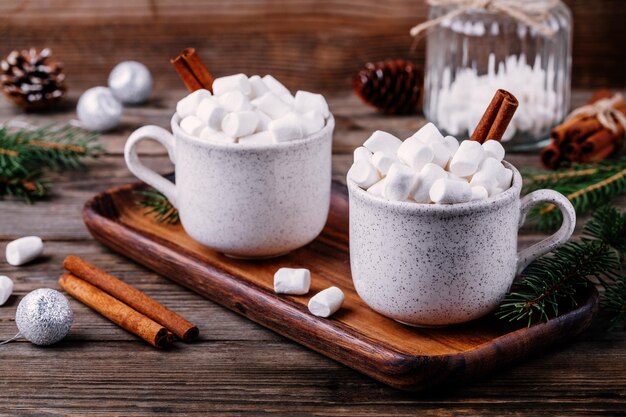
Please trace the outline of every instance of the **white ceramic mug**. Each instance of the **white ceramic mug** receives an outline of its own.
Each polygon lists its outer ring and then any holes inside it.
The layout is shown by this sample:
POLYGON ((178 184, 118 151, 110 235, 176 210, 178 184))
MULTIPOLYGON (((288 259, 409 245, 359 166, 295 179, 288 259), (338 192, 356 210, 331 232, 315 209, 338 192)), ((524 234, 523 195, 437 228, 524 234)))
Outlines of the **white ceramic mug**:
POLYGON ((520 199, 522 179, 517 169, 505 162, 505 166, 513 171, 513 183, 509 189, 487 200, 450 205, 424 204, 390 201, 371 195, 348 179, 349 201, 351 270, 356 291, 365 302, 376 311, 403 323, 418 326, 444 326, 468 321, 483 316, 497 307, 510 288, 516 276, 533 260, 560 246, 570 238, 575 226, 575 212, 570 202, 562 195, 552 190, 537 190, 520 199), (544 240, 517 253, 518 230, 530 208, 543 201, 555 204, 563 214, 563 224, 556 233, 544 240))
POLYGON ((130 171, 139 178, 164 194, 179 211, 182 226, 193 239, 210 248, 232 256, 250 258, 278 256, 303 246, 315 239, 325 225, 330 205, 332 139, 334 120, 331 114, 322 130, 304 139, 265 145, 249 145, 210 142, 188 135, 180 128, 178 114, 171 119, 172 134, 158 126, 144 126, 132 133, 125 146, 125 159, 130 171), (143 165, 138 156, 136 146, 145 139, 154 139, 165 147, 175 167, 175 184, 143 165))

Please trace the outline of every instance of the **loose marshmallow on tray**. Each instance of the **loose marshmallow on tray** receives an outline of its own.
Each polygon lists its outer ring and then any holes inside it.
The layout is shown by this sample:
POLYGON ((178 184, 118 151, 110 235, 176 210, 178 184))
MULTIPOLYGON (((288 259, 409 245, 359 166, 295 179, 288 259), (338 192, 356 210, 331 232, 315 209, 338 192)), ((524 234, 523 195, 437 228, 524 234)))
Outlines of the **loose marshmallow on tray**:
POLYGON ((476 141, 464 141, 460 143, 452 136, 443 137, 433 123, 429 123, 403 142, 387 132, 375 131, 362 145, 354 150, 354 162, 348 173, 348 178, 369 193, 377 197, 393 201, 405 201, 426 204, 454 204, 486 199, 502 192, 510 187, 513 173, 502 164, 505 151, 499 141, 489 140, 482 144, 476 141))
POLYGON ((185 133, 203 140, 222 143, 239 143, 246 145, 272 144, 296 140, 311 136, 323 129, 330 114, 328 105, 322 95, 301 91, 297 91, 295 98, 286 87, 269 74, 263 77, 256 75, 249 78, 242 73, 215 79, 213 86, 214 96, 207 90, 201 89, 190 94, 177 103, 177 113, 180 118, 180 127, 185 133))
POLYGON ((308 293, 309 291, 311 279, 309 270, 302 268, 297 269, 289 268, 280 268, 274 275, 274 289, 275 293, 282 294, 302 295, 308 293))
POLYGON ((345 298, 343 291, 336 287, 330 287, 318 293, 309 300, 308 307, 310 312, 316 316, 326 318, 338 311, 342 304, 345 298))
POLYGON ((36 236, 27 236, 15 240, 6 245, 6 259, 9 264, 13 266, 20 266, 29 262, 39 257, 43 252, 44 247, 42 239, 36 236))

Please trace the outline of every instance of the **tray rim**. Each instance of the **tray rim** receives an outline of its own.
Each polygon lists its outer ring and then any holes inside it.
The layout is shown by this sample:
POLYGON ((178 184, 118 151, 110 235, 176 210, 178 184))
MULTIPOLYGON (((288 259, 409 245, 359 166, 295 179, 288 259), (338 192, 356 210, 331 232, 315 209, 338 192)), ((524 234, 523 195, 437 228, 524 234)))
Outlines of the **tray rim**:
MULTIPOLYGON (((579 307, 551 320, 511 331, 466 351, 452 354, 424 355, 413 355, 402 352, 387 344, 362 338, 352 338, 358 349, 341 346, 335 350, 326 348, 330 344, 336 346, 337 338, 329 337, 336 333, 337 326, 347 333, 359 331, 344 323, 322 319, 303 313, 298 303, 288 298, 280 297, 253 283, 243 281, 231 274, 203 261, 190 251, 177 252, 160 242, 166 241, 158 236, 149 236, 115 219, 119 215, 112 199, 112 195, 144 188, 146 184, 140 181, 108 189, 91 197, 84 205, 82 214, 86 227, 95 239, 117 253, 145 266, 160 275, 199 294, 204 297, 296 342, 386 384, 402 390, 417 391, 434 384, 446 383, 453 379, 465 381, 468 368, 479 366, 479 375, 487 374, 495 369, 535 354, 555 344, 577 336, 589 327, 598 310, 599 293, 592 287, 579 307), (229 290, 254 293, 259 308, 265 303, 280 300, 289 322, 268 319, 264 316, 250 314, 250 307, 236 302, 231 305, 227 297, 213 296, 186 285, 185 280, 167 275, 154 269, 148 261, 135 258, 114 239, 115 234, 127 242, 140 241, 147 246, 159 246, 161 251, 167 251, 170 258, 174 260, 178 258, 193 259, 195 268, 204 270, 214 282, 218 280, 212 274, 220 274, 220 280, 227 282, 229 290), (307 333, 318 337, 308 340, 300 335, 295 324, 308 327, 307 333), (507 350, 503 360, 495 356, 504 354, 501 347, 517 346, 512 350, 507 350), (543 335, 542 344, 524 343, 543 335), (110 212, 106 213, 101 212, 105 205, 110 212), (490 358, 490 363, 484 364, 484 357, 490 358), (441 372, 446 373, 444 377, 436 377, 441 372), (422 374, 425 369, 429 370, 428 375, 422 374), (259 303, 259 292, 263 302, 259 303), (110 204, 106 205, 107 198, 110 204)), ((347 198, 347 187, 333 180, 333 192, 338 192, 347 198)), ((179 262, 181 271, 168 264, 172 272, 182 272, 182 259, 179 262)), ((186 262, 185 269, 191 266, 186 262)))

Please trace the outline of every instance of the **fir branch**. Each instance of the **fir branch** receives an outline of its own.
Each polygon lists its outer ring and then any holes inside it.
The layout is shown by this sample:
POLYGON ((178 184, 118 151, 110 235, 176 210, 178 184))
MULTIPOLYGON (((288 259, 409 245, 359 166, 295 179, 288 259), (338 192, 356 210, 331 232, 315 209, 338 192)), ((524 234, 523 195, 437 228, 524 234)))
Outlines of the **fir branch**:
POLYGON ((155 219, 160 223, 170 224, 174 225, 180 222, 178 211, 163 194, 151 188, 149 191, 136 191, 135 193, 143 197, 138 203, 140 206, 149 209, 143 213, 146 215, 154 215, 155 219))
POLYGON ((616 280, 615 284, 607 287, 603 295, 602 305, 604 312, 608 314, 612 327, 617 328, 617 327, 626 328, 626 275, 623 275, 616 280))
POLYGON ((590 238, 600 240, 604 242, 615 250, 622 261, 626 253, 626 211, 621 213, 613 207, 605 206, 596 211, 591 219, 584 225, 583 233, 590 238))
MULTIPOLYGON (((626 157, 616 161, 606 161, 587 164, 575 164, 568 168, 553 172, 537 171, 524 171, 525 192, 529 192, 543 188, 549 188, 564 194, 571 202, 579 215, 588 213, 593 210, 610 202, 619 195, 626 194, 626 157)), ((550 231, 555 229, 562 223, 562 215, 553 204, 545 204, 532 210, 529 217, 540 230, 550 231)))

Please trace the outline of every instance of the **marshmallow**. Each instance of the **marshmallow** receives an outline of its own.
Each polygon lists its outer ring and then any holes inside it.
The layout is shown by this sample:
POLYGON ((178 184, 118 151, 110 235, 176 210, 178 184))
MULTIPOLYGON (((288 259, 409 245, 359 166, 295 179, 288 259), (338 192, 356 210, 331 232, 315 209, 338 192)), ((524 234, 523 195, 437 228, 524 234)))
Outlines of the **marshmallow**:
POLYGON ((214 80, 212 85, 213 91, 216 96, 220 96, 226 93, 233 91, 238 91, 246 95, 250 94, 251 90, 251 86, 248 77, 244 74, 236 74, 232 75, 221 77, 214 80))
POLYGON ((310 288, 310 271, 307 269, 280 268, 274 275, 274 291, 278 294, 283 294, 302 295, 308 293, 310 288))
POLYGON ((270 75, 265 75, 262 79, 268 89, 275 94, 280 97, 286 95, 292 96, 291 95, 290 91, 281 83, 272 76, 270 75))
POLYGON ((507 174, 503 172, 505 169, 497 159, 488 156, 482 163, 479 170, 472 177, 470 183, 472 186, 481 185, 487 190, 490 196, 493 195, 494 191, 499 185, 500 181, 504 182, 506 180, 502 177, 507 174))
POLYGON ((202 121, 202 123, 214 130, 220 130, 222 121, 228 112, 224 108, 220 107, 218 103, 212 98, 204 98, 200 103, 198 107, 196 112, 196 116, 202 121))
POLYGON ((472 196, 472 191, 471 187, 468 183, 449 179, 438 179, 432 186, 429 192, 430 199, 434 202, 440 204, 453 204, 467 202, 471 200, 472 196))
POLYGON ((252 105, 269 116, 272 119, 277 119, 283 116, 288 113, 291 109, 289 105, 288 105, 277 96, 270 92, 268 92, 262 96, 257 98, 252 101, 252 105))
POLYGON ((399 161, 396 159, 383 152, 379 151, 373 154, 371 158, 371 162, 376 168, 381 175, 387 175, 391 165, 399 161))
POLYGON ((415 135, 403 141, 397 152, 398 158, 403 162, 418 171, 419 171, 427 164, 434 160, 434 153, 430 146, 420 141, 419 137, 415 135))
POLYGON ((8 299, 11 295, 13 291, 13 286, 14 288, 13 282, 9 277, 5 276, 0 276, 0 306, 2 306, 8 299))
POLYGON ((446 171, 441 167, 432 163, 427 163, 417 176, 416 186, 410 196, 418 203, 432 203, 429 193, 432 186, 437 180, 448 177, 446 171))
POLYGON ((368 188, 367 187, 367 192, 371 194, 381 198, 385 198, 384 195, 384 191, 386 184, 386 178, 383 178, 383 179, 377 182, 373 185, 368 188))
POLYGON ((285 103, 291 107, 289 108, 293 108, 295 104, 295 97, 290 94, 284 94, 280 96, 280 99, 285 103))
POLYGON ((381 151, 393 157, 396 157, 398 150, 402 144, 402 141, 393 135, 383 131, 377 130, 364 142, 363 146, 373 152, 381 151))
POLYGON ((216 132, 215 130, 207 126, 205 126, 200 133, 199 136, 200 139, 208 139, 209 136, 216 132))
POLYGON ((503 167, 504 168, 500 173, 498 177, 498 187, 504 190, 505 190, 511 187, 513 173, 510 169, 503 167))
POLYGON ((486 157, 490 157, 494 158, 499 161, 503 161, 505 154, 505 150, 500 141, 494 140, 486 140, 482 145, 483 149, 485 152, 486 157))
POLYGON ((421 128, 408 139, 412 139, 416 140, 425 144, 429 144, 435 141, 442 141, 443 137, 440 132, 435 125, 431 121, 421 128))
POLYGON ((230 112, 242 111, 247 110, 252 110, 252 105, 246 95, 245 95, 240 91, 230 91, 218 97, 219 105, 230 112))
POLYGON ((447 146, 441 141, 439 142, 433 141, 428 145, 433 152, 432 164, 433 163, 440 166, 443 168, 445 168, 453 155, 448 146, 447 146))
POLYGON ((400 163, 393 163, 390 168, 385 179, 386 183, 383 194, 386 199, 394 201, 405 201, 409 196, 417 180, 417 174, 409 167, 400 163))
POLYGON ((450 154, 453 155, 455 154, 459 147, 459 143, 457 139, 455 137, 451 136, 448 135, 443 138, 443 142, 446 147, 450 150, 450 154))
POLYGON ((275 142, 282 142, 300 139, 304 137, 304 133, 300 117, 294 113, 291 112, 278 119, 271 121, 268 126, 268 129, 272 136, 275 142))
POLYGON ((190 115, 181 120, 180 125, 181 129, 186 133, 192 136, 199 137, 202 130, 205 126, 201 120, 195 115, 190 115))
POLYGON ((345 298, 344 294, 338 287, 330 287, 320 292, 311 298, 308 304, 309 311, 316 316, 326 318, 335 313, 341 306, 345 298))
POLYGON ((259 75, 254 75, 249 78, 249 82, 251 89, 250 96, 252 99, 257 98, 262 96, 269 91, 269 90, 259 75))
POLYGON ((304 113, 302 117, 305 134, 308 136, 318 132, 324 128, 325 124, 325 119, 323 115, 315 110, 311 110, 311 111, 304 113))
POLYGON ((6 259, 9 264, 15 266, 20 266, 33 260, 40 256, 43 252, 43 243, 42 239, 36 236, 28 236, 20 238, 9 243, 6 247, 6 259))
POLYGON ((304 91, 297 91, 295 96, 294 105, 294 110, 299 113, 303 114, 309 111, 316 111, 322 114, 323 117, 326 118, 330 115, 329 107, 324 97, 320 94, 316 94, 304 91))
POLYGON ((176 112, 179 116, 182 119, 188 116, 196 114, 196 110, 203 99, 212 97, 210 91, 203 89, 199 89, 188 95, 184 98, 179 101, 176 106, 176 112))
POLYGON ((270 133, 266 131, 255 133, 250 135, 239 137, 238 142, 243 145, 261 145, 270 144, 274 143, 272 137, 270 133))
POLYGON ((364 159, 360 159, 353 164, 348 172, 348 178, 356 183, 359 187, 367 189, 379 181, 380 177, 375 167, 371 163, 364 159))
POLYGON ((471 201, 483 200, 488 198, 489 196, 488 192, 486 188, 482 186, 472 186, 471 189, 471 201))
POLYGON ((371 160, 373 155, 371 151, 370 151, 366 148, 362 146, 357 148, 353 151, 353 162, 355 162, 362 159, 367 161, 370 162, 371 160))
POLYGON ((205 138, 204 139, 215 142, 230 143, 236 143, 237 139, 232 137, 221 131, 217 131, 210 134, 205 138))
POLYGON ((255 130, 259 121, 258 115, 253 111, 247 110, 249 111, 240 111, 227 114, 222 121, 222 131, 227 135, 235 138, 249 135, 255 132, 255 130))
POLYGON ((478 169, 485 156, 484 151, 480 143, 476 141, 465 140, 460 145, 449 164, 449 171, 456 175, 463 177, 467 177, 473 175, 478 169))
POLYGON ((268 115, 261 111, 257 110, 254 111, 257 115, 259 119, 258 126, 257 124, 256 132, 268 131, 269 124, 272 120, 268 115))

